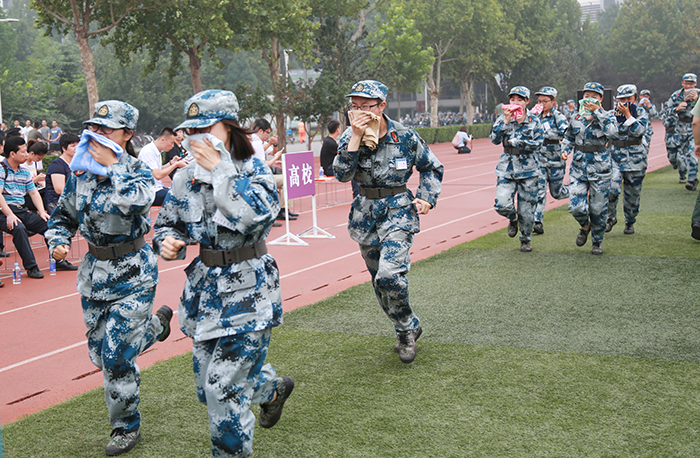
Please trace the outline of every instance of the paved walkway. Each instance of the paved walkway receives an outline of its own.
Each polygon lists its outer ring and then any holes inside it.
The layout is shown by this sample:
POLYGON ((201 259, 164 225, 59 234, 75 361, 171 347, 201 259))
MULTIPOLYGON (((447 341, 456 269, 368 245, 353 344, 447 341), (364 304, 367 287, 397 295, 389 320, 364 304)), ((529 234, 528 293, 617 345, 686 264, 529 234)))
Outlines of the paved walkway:
MULTIPOLYGON (((0 291, 0 422, 7 423, 102 385, 102 378, 88 358, 79 296, 76 291, 75 272, 58 272, 56 276, 48 276, 46 247, 37 240, 35 250, 40 266, 47 275, 43 280, 24 278, 21 285, 12 285, 7 264, 0 270, 0 277, 6 285, 0 291)), ((430 146, 445 166, 442 194, 435 209, 421 219, 421 233, 416 236, 412 253, 413 261, 420 260, 459 244, 506 226, 507 222, 494 211, 495 181, 494 168, 502 147, 493 145, 486 139, 475 140, 473 154, 458 155, 449 143, 430 146)), ((307 239, 308 247, 270 245, 269 250, 276 259, 280 268, 284 310, 288 311, 317 301, 357 284, 368 281, 369 277, 356 245, 348 236, 346 228, 351 192, 347 183, 320 184, 317 194, 317 225, 334 235, 335 239, 307 239)), ((176 309, 185 278, 183 269, 196 255, 196 248, 190 246, 186 261, 159 261, 160 277, 154 309, 165 303, 176 309)), ((139 367, 144 368, 156 362, 191 350, 191 342, 177 328, 166 342, 156 344, 138 359, 139 367)), ((312 226, 311 198, 293 201, 293 209, 301 213, 300 219, 289 223, 292 234, 298 234, 312 226)), ((661 125, 656 122, 648 169, 654 170, 667 165, 661 125)), ((286 227, 272 229, 268 242, 284 235, 286 227)), ((504 237, 503 243, 519 249, 519 240, 504 237)), ((548 208, 566 203, 549 197, 548 208)), ((408 184, 415 191, 418 182, 417 173, 408 184)), ((15 262, 14 253, 5 263, 10 265, 15 262)), ((6 237, 6 248, 12 248, 11 240, 6 237)), ((532 246, 537 251, 537 237, 532 246)), ((80 245, 85 253, 84 240, 80 245)))

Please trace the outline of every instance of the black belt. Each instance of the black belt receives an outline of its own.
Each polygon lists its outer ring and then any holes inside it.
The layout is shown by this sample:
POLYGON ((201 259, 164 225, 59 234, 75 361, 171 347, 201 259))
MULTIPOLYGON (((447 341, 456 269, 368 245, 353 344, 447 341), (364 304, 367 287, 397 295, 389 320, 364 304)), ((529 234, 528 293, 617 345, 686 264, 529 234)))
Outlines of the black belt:
POLYGON ((512 155, 517 155, 530 154, 534 153, 534 151, 530 151, 518 148, 508 146, 504 146, 504 153, 512 155))
POLYGON ((100 261, 116 259, 139 250, 146 245, 144 237, 142 236, 138 238, 122 244, 103 247, 95 246, 88 243, 88 252, 100 261))
POLYGON ((617 147, 621 148, 638 145, 642 144, 642 139, 636 139, 638 140, 628 141, 622 141, 610 140, 611 144, 617 147))
POLYGON ((392 196, 406 192, 407 188, 406 185, 401 185, 399 186, 383 188, 376 188, 360 187, 359 193, 367 198, 372 199, 378 199, 386 197, 392 196))
POLYGON ((268 253, 265 241, 261 241, 253 245, 239 248, 234 248, 227 250, 216 250, 205 248, 200 243, 200 260, 208 267, 226 267, 232 264, 236 264, 248 260, 262 257, 262 256, 268 253))
POLYGON ((548 145, 559 144, 560 142, 560 140, 556 139, 555 140, 545 139, 543 145, 548 145))
POLYGON ((602 151, 607 149, 607 145, 586 146, 580 145, 575 145, 575 150, 589 153, 602 151))

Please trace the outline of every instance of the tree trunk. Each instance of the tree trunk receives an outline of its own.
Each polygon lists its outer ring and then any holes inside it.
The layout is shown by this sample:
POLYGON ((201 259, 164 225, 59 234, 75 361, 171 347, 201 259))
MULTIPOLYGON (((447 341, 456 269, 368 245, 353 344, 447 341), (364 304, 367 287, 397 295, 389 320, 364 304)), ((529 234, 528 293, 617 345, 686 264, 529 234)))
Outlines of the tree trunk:
POLYGON ((466 108, 467 118, 467 124, 472 124, 474 117, 474 109, 472 101, 473 83, 470 78, 471 77, 467 76, 461 80, 462 90, 464 96, 466 108))
POLYGON ((191 80, 193 89, 193 93, 196 94, 203 91, 201 79, 201 58, 198 57, 194 49, 190 49, 186 51, 189 59, 189 64, 191 76, 191 80))
POLYGON ((439 127, 438 107, 439 101, 440 87, 441 69, 442 55, 438 54, 432 65, 428 74, 427 81, 428 91, 430 95, 431 104, 430 109, 430 127, 439 127))
POLYGON ((279 48, 278 38, 272 37, 270 40, 270 50, 263 49, 263 59, 267 62, 271 77, 273 89, 273 94, 275 94, 275 111, 274 115, 278 139, 279 148, 285 147, 286 141, 286 115, 285 102, 288 92, 286 86, 288 83, 287 78, 281 75, 281 71, 283 54, 279 48))
POLYGON ((88 118, 92 117, 94 106, 99 100, 95 71, 94 61, 94 57, 88 43, 87 35, 83 31, 75 29, 75 34, 76 40, 79 47, 80 57, 86 84, 88 100, 88 118))

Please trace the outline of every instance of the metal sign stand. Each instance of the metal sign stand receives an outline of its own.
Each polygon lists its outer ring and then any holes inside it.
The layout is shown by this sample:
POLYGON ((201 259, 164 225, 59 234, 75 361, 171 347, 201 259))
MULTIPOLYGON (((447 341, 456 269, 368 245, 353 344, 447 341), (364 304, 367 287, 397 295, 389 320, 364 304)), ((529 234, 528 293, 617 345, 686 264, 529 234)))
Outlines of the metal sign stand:
POLYGON ((312 196, 312 210, 313 226, 310 228, 298 234, 299 237, 308 238, 335 238, 335 236, 322 229, 317 226, 316 201, 316 196, 315 192, 312 196))
MULTIPOLYGON (((289 229, 289 219, 288 210, 285 205, 285 217, 286 233, 280 237, 268 243, 270 245, 304 246, 308 246, 308 243, 303 240, 298 236, 291 233, 289 229)), ((288 189, 286 159, 286 155, 282 154, 282 162, 284 173, 283 172, 284 182, 284 196, 285 202, 287 201, 288 189)), ((315 212, 314 214, 314 224, 315 222, 315 212)))

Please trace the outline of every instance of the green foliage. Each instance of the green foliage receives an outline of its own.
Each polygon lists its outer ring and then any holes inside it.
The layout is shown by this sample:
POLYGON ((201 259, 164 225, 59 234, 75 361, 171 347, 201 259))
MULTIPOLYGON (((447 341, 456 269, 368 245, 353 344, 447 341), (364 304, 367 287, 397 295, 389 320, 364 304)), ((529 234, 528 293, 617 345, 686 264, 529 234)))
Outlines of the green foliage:
POLYGON ((372 61, 371 65, 378 74, 376 78, 381 80, 390 87, 400 93, 418 92, 434 61, 431 48, 421 49, 422 35, 416 31, 414 21, 406 17, 404 9, 399 3, 393 3, 386 14, 386 20, 370 38, 370 44, 372 61))
POLYGON ((43 170, 47 172, 48 168, 53 161, 54 160, 60 156, 61 155, 55 154, 46 154, 42 160, 42 161, 43 170))
MULTIPOLYGON (((415 128, 416 132, 424 139, 427 144, 451 142, 454 136, 461 126, 444 126, 436 128, 426 127, 419 127, 415 128)), ((491 129, 491 124, 475 124, 467 126, 467 132, 476 139, 488 137, 491 129)))
POLYGON ((239 124, 244 125, 248 124, 254 119, 268 116, 272 114, 274 110, 274 105, 262 87, 258 86, 252 89, 250 85, 243 83, 238 83, 234 86, 233 91, 236 95, 238 99, 240 107, 239 115, 239 124))

